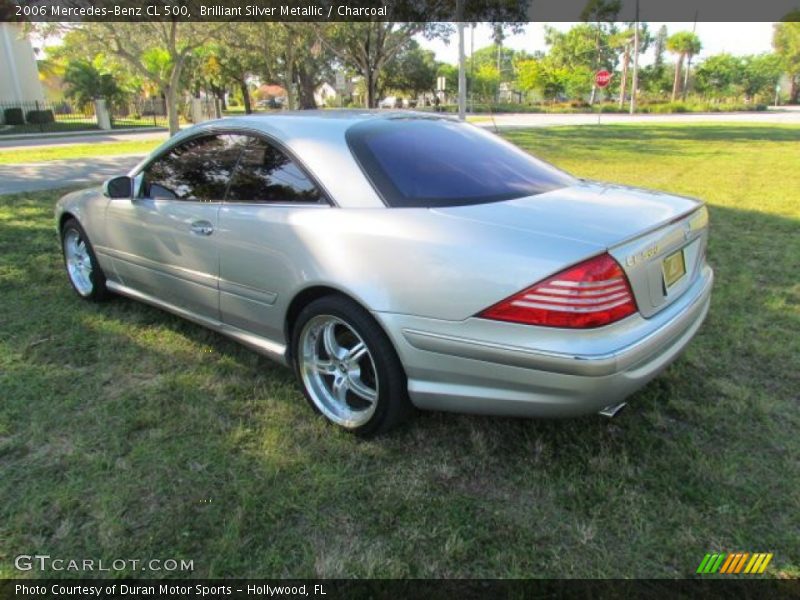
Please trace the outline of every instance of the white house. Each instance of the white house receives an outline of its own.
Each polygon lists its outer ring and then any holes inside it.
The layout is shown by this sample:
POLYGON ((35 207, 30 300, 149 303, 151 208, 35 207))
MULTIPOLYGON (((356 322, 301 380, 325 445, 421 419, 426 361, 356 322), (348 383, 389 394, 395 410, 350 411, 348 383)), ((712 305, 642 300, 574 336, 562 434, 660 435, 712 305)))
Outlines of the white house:
MULTIPOLYGON (((0 104, 4 108, 12 107, 16 104, 39 102, 44 102, 44 97, 38 74, 38 70, 35 55, 32 47, 19 25, 14 23, 0 23, 0 104)), ((0 123, 4 112, 0 109, 0 123)))

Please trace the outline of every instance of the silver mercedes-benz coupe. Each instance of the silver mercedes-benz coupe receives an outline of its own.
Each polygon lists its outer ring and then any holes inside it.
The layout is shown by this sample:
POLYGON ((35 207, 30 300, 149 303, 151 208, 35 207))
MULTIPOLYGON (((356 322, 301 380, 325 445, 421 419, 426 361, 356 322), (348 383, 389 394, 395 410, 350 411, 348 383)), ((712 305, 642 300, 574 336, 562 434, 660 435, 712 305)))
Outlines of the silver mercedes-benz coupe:
POLYGON ((500 138, 468 123, 423 114, 327 111, 220 119, 187 129, 169 140, 125 176, 113 178, 102 187, 68 194, 57 203, 56 216, 69 281, 80 297, 99 302, 114 292, 155 305, 226 335, 294 369, 310 405, 335 424, 364 436, 387 431, 418 408, 504 415, 567 416, 595 412, 612 415, 628 396, 668 366, 697 332, 709 308, 713 274, 706 261, 708 214, 702 203, 690 198, 577 179, 526 153, 500 138))

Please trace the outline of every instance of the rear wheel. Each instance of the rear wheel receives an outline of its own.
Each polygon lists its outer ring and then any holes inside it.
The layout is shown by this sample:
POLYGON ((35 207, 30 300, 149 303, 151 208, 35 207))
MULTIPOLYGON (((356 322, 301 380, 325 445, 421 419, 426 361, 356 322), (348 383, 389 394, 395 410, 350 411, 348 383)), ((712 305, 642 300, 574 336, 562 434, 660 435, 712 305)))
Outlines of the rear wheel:
POLYGON ((106 278, 100 267, 86 233, 75 219, 68 219, 64 224, 61 231, 62 247, 66 271, 70 282, 73 288, 82 298, 92 301, 101 301, 106 299, 110 294, 106 287, 106 278))
POLYGON ((292 347, 296 373, 311 406, 332 422, 356 434, 368 436, 388 431, 406 419, 413 410, 407 394, 406 377, 395 351, 386 335, 368 312, 351 300, 338 296, 326 296, 311 303, 301 311, 293 330, 292 347))

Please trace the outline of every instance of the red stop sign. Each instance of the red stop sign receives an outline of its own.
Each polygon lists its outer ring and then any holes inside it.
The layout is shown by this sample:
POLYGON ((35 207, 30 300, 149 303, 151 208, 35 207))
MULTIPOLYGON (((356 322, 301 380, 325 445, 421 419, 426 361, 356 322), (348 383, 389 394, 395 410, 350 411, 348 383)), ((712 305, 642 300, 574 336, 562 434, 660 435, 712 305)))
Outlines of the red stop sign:
POLYGON ((599 70, 595 75, 595 82, 597 86, 601 88, 605 88, 610 83, 611 79, 611 73, 607 70, 599 70))

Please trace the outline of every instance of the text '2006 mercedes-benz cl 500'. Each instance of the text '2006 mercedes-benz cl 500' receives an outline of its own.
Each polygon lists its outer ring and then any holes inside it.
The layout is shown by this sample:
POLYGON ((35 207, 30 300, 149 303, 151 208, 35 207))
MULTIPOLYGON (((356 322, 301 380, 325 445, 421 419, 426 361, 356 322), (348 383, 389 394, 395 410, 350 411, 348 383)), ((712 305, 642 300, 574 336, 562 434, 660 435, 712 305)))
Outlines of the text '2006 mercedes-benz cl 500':
POLYGON ((161 146, 127 175, 113 178, 102 187, 71 193, 58 202, 56 214, 68 277, 77 294, 92 301, 117 293, 166 309, 228 336, 294 369, 310 405, 332 422, 364 436, 386 431, 418 408, 516 416, 568 416, 596 412, 612 415, 626 398, 668 366, 696 333, 708 311, 713 274, 705 259, 709 216, 703 203, 684 197, 576 179, 493 134, 457 120, 407 112, 324 111, 221 119, 186 129, 161 146))

